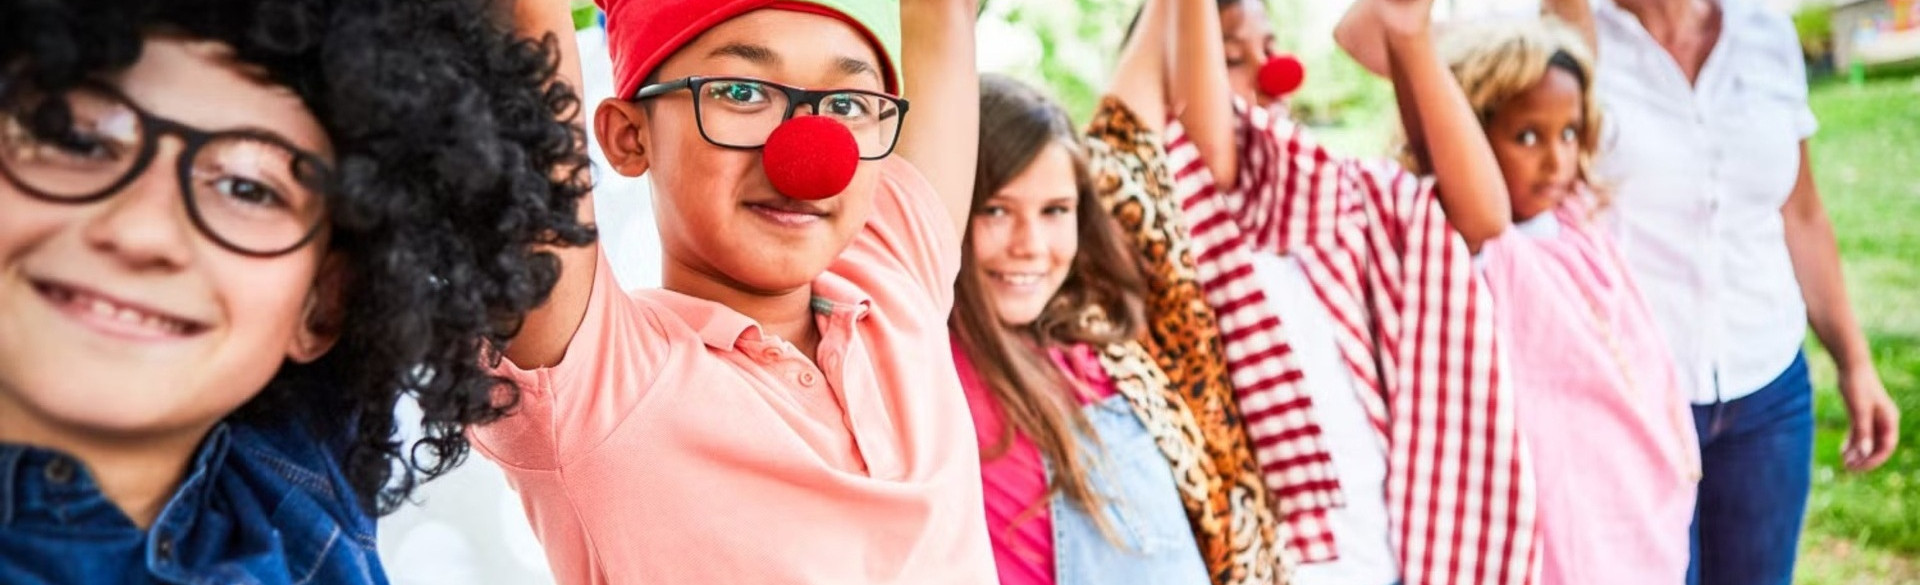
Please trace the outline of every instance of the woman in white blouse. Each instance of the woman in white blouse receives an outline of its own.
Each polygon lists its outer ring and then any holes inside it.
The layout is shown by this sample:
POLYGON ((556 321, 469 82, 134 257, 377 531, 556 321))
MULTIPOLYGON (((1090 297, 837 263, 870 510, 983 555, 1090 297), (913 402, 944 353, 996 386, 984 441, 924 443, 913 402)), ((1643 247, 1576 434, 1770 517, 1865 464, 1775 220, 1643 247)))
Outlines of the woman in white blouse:
POLYGON ((1748 0, 1596 0, 1591 16, 1600 54, 1598 89, 1613 124, 1599 170, 1614 191, 1621 247, 1666 334, 1685 388, 1691 390, 1703 457, 1692 582, 1705 584, 1784 585, 1790 583, 1810 482, 1813 430, 1811 385, 1802 348, 1808 323, 1837 362, 1841 392, 1853 423, 1842 458, 1851 471, 1871 470, 1886 461, 1897 443, 1899 414, 1875 371, 1867 343, 1846 297, 1834 234, 1811 172, 1807 142, 1818 126, 1808 105, 1804 62, 1792 22, 1748 0))
MULTIPOLYGON (((1598 47, 1598 90, 1609 121, 1598 171, 1615 198, 1612 213, 1620 245, 1670 344, 1684 389, 1692 393, 1703 461, 1690 584, 1783 585, 1790 583, 1810 482, 1813 435, 1812 389, 1802 348, 1808 323, 1836 361, 1841 391, 1852 422, 1842 459, 1851 471, 1873 470, 1890 458, 1898 439, 1898 411, 1882 385, 1844 290, 1835 238, 1812 175, 1807 142, 1818 126, 1808 105, 1804 63, 1792 22, 1750 0, 1592 0, 1545 0, 1543 9, 1588 32, 1598 47)), ((1384 70, 1370 55, 1355 55, 1372 70, 1384 70)))

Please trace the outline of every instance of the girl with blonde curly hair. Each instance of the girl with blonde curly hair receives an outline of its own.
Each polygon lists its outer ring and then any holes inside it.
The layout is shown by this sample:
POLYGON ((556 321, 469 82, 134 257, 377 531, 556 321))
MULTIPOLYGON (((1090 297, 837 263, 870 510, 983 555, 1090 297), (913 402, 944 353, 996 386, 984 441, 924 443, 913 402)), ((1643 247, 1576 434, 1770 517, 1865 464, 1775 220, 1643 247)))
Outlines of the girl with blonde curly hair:
MULTIPOLYGON (((1465 206, 1449 220, 1495 227, 1468 241, 1494 298, 1495 331, 1509 358, 1506 373, 1515 385, 1521 431, 1534 455, 1543 583, 1679 583, 1685 579, 1690 551, 1688 539, 1700 469, 1693 420, 1666 344, 1599 211, 1607 201, 1591 170, 1601 131, 1593 84, 1593 62, 1586 44, 1572 28, 1552 18, 1542 21, 1500 21, 1452 27, 1440 44, 1442 55, 1478 115, 1507 191, 1478 193, 1480 205, 1465 206)), ((1410 165, 1426 157, 1409 149, 1410 165)))

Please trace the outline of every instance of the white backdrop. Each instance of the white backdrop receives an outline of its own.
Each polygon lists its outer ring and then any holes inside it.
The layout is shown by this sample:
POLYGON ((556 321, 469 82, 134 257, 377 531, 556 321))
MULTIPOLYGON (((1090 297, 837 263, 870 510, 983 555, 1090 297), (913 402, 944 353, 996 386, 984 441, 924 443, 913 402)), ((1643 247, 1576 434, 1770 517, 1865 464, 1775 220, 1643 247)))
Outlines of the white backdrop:
MULTIPOLYGON (((544 554, 527 523, 518 495, 511 490, 498 467, 475 452, 460 469, 429 483, 415 493, 417 502, 380 521, 379 552, 394 585, 543 585, 553 583, 544 554)), ((648 187, 645 180, 621 177, 606 169, 597 145, 591 150, 597 187, 593 197, 603 245, 607 247, 617 281, 626 289, 659 286, 660 254, 648 187)), ((584 66, 587 111, 612 92, 610 67, 600 29, 592 28, 578 34, 584 66)), ((417 410, 409 403, 402 405, 401 420, 418 420, 417 410)))

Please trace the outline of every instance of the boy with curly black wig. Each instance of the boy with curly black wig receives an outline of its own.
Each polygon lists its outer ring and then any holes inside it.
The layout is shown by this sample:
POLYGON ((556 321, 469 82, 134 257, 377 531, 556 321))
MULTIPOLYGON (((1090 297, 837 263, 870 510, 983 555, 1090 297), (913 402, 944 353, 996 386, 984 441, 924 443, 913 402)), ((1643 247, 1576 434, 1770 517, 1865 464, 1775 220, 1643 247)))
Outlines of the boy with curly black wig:
POLYGON ((578 107, 571 90, 553 83, 554 49, 519 38, 486 0, 364 0, 196 1, 7 0, 0 3, 0 559, 0 583, 384 583, 370 518, 400 505, 417 483, 453 468, 466 453, 465 427, 500 417, 517 392, 488 369, 489 348, 502 346, 558 277, 556 259, 534 247, 588 244, 594 232, 576 219, 585 188, 579 132, 554 119, 578 107), (408 446, 396 440, 395 404, 404 393, 418 399, 426 438, 408 446))
MULTIPOLYGON (((978 111, 972 35, 975 0, 603 0, 618 97, 601 103, 592 122, 613 171, 650 178, 664 254, 664 290, 621 291, 600 250, 566 250, 554 300, 532 315, 507 351, 506 373, 524 385, 520 412, 474 431, 479 450, 500 463, 519 492, 560 583, 698 583, 901 584, 991 583, 995 578, 982 510, 978 457, 970 416, 951 361, 945 324, 959 267, 959 236, 971 203, 978 111)), ((522 25, 541 31, 569 30, 565 0, 523 2, 522 25)))

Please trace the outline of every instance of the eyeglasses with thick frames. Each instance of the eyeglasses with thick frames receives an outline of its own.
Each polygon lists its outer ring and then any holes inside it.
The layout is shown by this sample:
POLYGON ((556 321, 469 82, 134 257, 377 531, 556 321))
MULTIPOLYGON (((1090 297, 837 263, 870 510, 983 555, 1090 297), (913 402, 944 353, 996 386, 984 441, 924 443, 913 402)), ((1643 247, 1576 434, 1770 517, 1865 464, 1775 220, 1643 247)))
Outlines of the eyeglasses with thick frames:
POLYGON ((175 166, 179 189, 192 223, 215 244, 245 256, 270 257, 289 253, 312 241, 324 223, 332 171, 319 156, 306 152, 267 132, 251 130, 208 132, 145 111, 113 87, 90 81, 60 92, 47 93, 0 80, 0 177, 31 197, 48 202, 79 205, 104 200, 125 189, 155 160, 162 137, 177 136, 183 144, 175 166))
POLYGON ((723 148, 749 150, 762 147, 774 130, 791 117, 800 106, 807 106, 816 115, 832 118, 846 126, 853 135, 862 160, 878 160, 887 157, 894 150, 908 105, 908 100, 876 92, 849 89, 807 90, 753 78, 692 76, 646 86, 637 91, 633 100, 654 99, 684 89, 692 92, 697 125, 705 141, 723 148))

